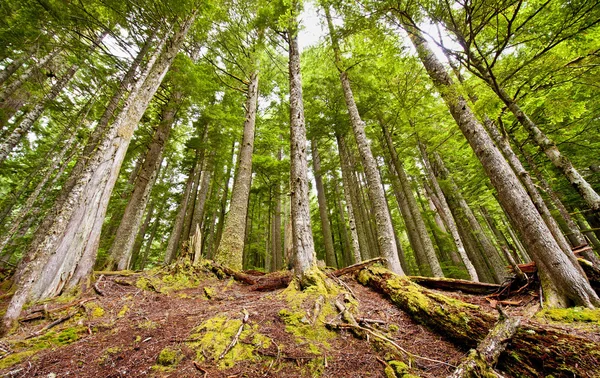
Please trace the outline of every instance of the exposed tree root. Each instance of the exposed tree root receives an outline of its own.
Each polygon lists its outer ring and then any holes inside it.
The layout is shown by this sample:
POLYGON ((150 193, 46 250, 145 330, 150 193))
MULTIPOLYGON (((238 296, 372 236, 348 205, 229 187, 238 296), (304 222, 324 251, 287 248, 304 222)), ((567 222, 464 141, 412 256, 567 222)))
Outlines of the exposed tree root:
POLYGON ((472 294, 491 294, 495 293, 501 289, 502 285, 457 279, 434 277, 410 276, 409 279, 413 282, 425 287, 441 290, 455 291, 459 291, 472 294))
POLYGON ((449 378, 467 378, 490 377, 501 377, 493 368, 496 364, 501 354, 505 349, 519 327, 520 319, 517 318, 505 317, 501 311, 501 316, 500 320, 483 340, 476 349, 471 350, 467 359, 460 364, 455 371, 449 378))
MULTIPOLYGON (((495 324, 495 316, 483 311, 477 306, 453 299, 418 286, 405 277, 399 277, 381 267, 369 267, 358 272, 358 279, 362 284, 367 285, 384 294, 397 306, 409 314, 413 319, 462 346, 474 348, 486 337, 495 324)), ((591 377, 597 377, 596 371, 600 363, 600 343, 568 334, 556 328, 528 323, 518 329, 510 344, 500 358, 498 367, 502 370, 515 376, 536 377, 543 375, 591 377)))

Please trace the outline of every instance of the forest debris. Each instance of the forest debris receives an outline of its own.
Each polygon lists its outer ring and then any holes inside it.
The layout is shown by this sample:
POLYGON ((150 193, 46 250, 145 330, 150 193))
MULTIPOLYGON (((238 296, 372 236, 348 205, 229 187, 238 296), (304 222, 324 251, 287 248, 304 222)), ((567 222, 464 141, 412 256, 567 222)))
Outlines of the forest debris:
POLYGON ((338 277, 342 276, 342 275, 358 271, 370 265, 380 262, 384 262, 387 260, 383 257, 378 257, 372 259, 366 260, 349 266, 336 270, 330 274, 334 275, 332 276, 338 277))
POLYGON ((449 378, 465 378, 488 377, 503 377, 494 371, 493 367, 497 362, 501 354, 506 348, 508 343, 516 333, 520 324, 520 319, 515 317, 506 317, 500 306, 498 308, 501 314, 500 319, 478 346, 477 348, 470 351, 467 359, 462 362, 449 378))
POLYGON ((291 272, 276 272, 260 277, 257 282, 252 288, 253 291, 270 291, 279 289, 287 287, 290 283, 292 279, 292 275, 291 272))
POLYGON ((409 276, 408 278, 413 282, 425 287, 442 290, 453 291, 460 291, 471 294, 491 294, 496 292, 503 287, 502 285, 457 279, 438 277, 409 276))
POLYGON ((249 312, 245 309, 242 310, 244 317, 243 315, 242 323, 239 328, 237 332, 231 342, 220 355, 219 354, 218 360, 220 360, 234 347, 238 340, 242 332, 245 325, 248 321, 249 317, 249 312))
POLYGON ((19 321, 23 322, 35 320, 47 317, 49 314, 62 311, 70 308, 76 306, 82 305, 96 298, 84 298, 62 306, 48 310, 46 305, 40 308, 30 309, 26 315, 19 319, 19 321))
MULTIPOLYGON (((492 315, 481 310, 480 307, 441 295, 419 286, 404 277, 400 277, 383 268, 371 267, 359 271, 358 281, 384 294, 397 306, 418 322, 427 326, 434 331, 454 341, 459 345, 475 348, 484 339, 495 324, 495 319, 492 315)), ((510 344, 499 360, 498 365, 500 369, 514 376, 534 376, 554 374, 563 376, 566 371, 575 376, 592 377, 589 373, 595 371, 600 363, 600 342, 570 334, 558 328, 528 323, 518 328, 510 344)))
POLYGON ((45 326, 39 330, 27 336, 25 339, 28 339, 40 336, 42 334, 52 328, 62 323, 63 323, 73 317, 78 311, 78 310, 66 315, 66 316, 56 320, 45 326))
POLYGON ((104 276, 102 273, 96 282, 95 282, 93 286, 94 290, 97 294, 101 296, 105 296, 104 292, 98 286, 101 281, 104 277, 104 276))
POLYGON ((202 372, 203 372, 203 378, 207 377, 208 372, 199 365, 196 361, 191 361, 193 362, 193 366, 198 370, 202 372))
POLYGON ((222 265, 212 262, 211 265, 211 269, 215 274, 219 275, 219 273, 224 273, 224 274, 232 277, 236 280, 247 284, 252 285, 256 284, 256 280, 251 276, 247 274, 239 272, 222 265))

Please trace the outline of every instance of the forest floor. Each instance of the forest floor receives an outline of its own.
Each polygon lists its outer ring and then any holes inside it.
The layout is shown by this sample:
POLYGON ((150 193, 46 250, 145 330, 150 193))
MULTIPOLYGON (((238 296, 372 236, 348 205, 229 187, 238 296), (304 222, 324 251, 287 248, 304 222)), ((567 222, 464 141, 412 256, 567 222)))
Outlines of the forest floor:
MULTIPOLYGON (((416 322, 381 295, 358 283, 351 274, 335 280, 339 291, 305 293, 292 287, 263 292, 220 274, 221 280, 209 270, 180 266, 169 270, 159 269, 143 273, 117 272, 123 275, 96 275, 96 287, 77 295, 65 295, 47 302, 33 305, 25 310, 17 331, 0 341, 0 376, 19 377, 251 377, 443 377, 449 375, 469 352, 416 322), (346 304, 359 322, 388 340, 341 326, 343 316, 335 302, 346 304), (404 351, 388 342, 392 341, 404 351)), ((534 291, 521 294, 508 309, 511 314, 529 316, 539 309, 534 291)), ((483 296, 443 292, 451 297, 481 306, 482 310, 497 315, 492 303, 483 296)), ((572 330, 597 339, 600 320, 572 330)), ((0 312, 4 311, 8 298, 3 296, 0 312)))

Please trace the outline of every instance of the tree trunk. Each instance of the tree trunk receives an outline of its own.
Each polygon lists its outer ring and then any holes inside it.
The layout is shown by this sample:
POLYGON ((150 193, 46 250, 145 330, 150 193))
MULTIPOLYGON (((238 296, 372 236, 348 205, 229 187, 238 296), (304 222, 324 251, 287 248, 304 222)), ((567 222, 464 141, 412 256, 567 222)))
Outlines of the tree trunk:
POLYGON ((182 198, 178 208, 172 231, 169 238, 167 248, 165 252, 164 263, 168 265, 172 262, 176 255, 178 249, 179 243, 183 229, 183 224, 185 220, 185 216, 189 203, 191 191, 197 167, 195 164, 189 172, 182 198))
POLYGON ((132 255, 134 243, 139 230, 145 209, 149 200, 151 191, 156 179, 162 160, 163 153, 172 127, 175 121, 175 116, 181 104, 183 93, 177 90, 173 95, 163 110, 161 116, 161 120, 150 144, 143 163, 137 176, 134 187, 126 207, 109 252, 109 259, 106 265, 109 269, 125 270, 129 267, 132 255))
POLYGON ((233 185, 229 211, 225 218, 223 236, 214 258, 216 262, 236 270, 242 270, 245 233, 248 208, 248 200, 252 183, 252 157, 254 145, 255 124, 257 108, 259 72, 257 67, 251 75, 247 91, 246 108, 246 114, 238 168, 237 167, 233 185))
POLYGON ((468 229, 463 231, 469 232, 473 236, 478 247, 477 249, 483 258, 493 276, 495 283, 502 283, 505 278, 505 268, 506 264, 502 261, 496 248, 492 243, 481 226, 470 207, 462 195, 461 191, 451 177, 449 173, 438 153, 434 153, 433 162, 435 169, 443 179, 448 181, 453 199, 457 204, 460 209, 460 216, 464 217, 468 225, 468 229))
POLYGON ((313 139, 311 143, 312 151, 312 158, 315 181, 316 185, 319 210, 320 217, 322 228, 325 250, 325 261, 327 266, 332 267, 337 267, 336 263, 334 246, 333 243, 333 239, 331 231, 324 186, 321 174, 321 169, 320 156, 318 150, 316 139, 313 139))
MULTIPOLYGON (((563 155, 553 141, 545 134, 541 130, 521 108, 514 99, 510 97, 503 87, 500 86, 495 78, 491 69, 486 68, 481 60, 475 57, 472 51, 467 48, 465 52, 469 58, 470 65, 479 72, 479 76, 492 89, 520 123, 527 131, 533 140, 545 154, 555 167, 559 169, 569 182, 583 198, 590 208, 596 212, 600 212, 600 196, 573 165, 569 158, 563 155)), ((465 39, 457 30, 452 31, 460 38, 465 39)))
POLYGON ((24 62, 28 60, 33 53, 35 48, 30 48, 29 51, 26 51, 15 59, 10 62, 0 73, 0 87, 22 66, 24 62))
POLYGON ((428 233, 422 216, 412 191, 411 186, 405 171, 403 165, 400 161, 389 132, 382 120, 379 121, 385 139, 386 145, 390 154, 393 166, 396 173, 408 207, 409 214, 407 214, 413 221, 417 232, 416 237, 418 237, 422 248, 422 252, 426 259, 427 268, 425 272, 430 273, 435 277, 443 277, 443 273, 435 252, 431 239, 428 233))
MULTIPOLYGON (((305 124, 302 85, 300 66, 300 54, 298 44, 298 33, 296 20, 292 20, 292 26, 288 30, 287 35, 289 46, 290 122, 290 162, 291 166, 290 177, 290 190, 293 260, 294 273, 302 278, 316 265, 316 259, 311 224, 309 194, 306 129, 305 124)), ((298 7, 298 0, 292 0, 292 8, 295 12, 298 7)))
MULTIPOLYGON (((214 257, 214 253, 218 248, 220 244, 222 237, 223 228, 225 219, 225 214, 228 196, 229 188, 229 183, 233 164, 230 158, 228 165, 227 171, 224 182, 223 191, 220 202, 219 217, 219 222, 216 229, 215 238, 213 242, 209 253, 207 253, 207 257, 211 259, 214 257)), ((231 155, 233 158, 235 147, 235 141, 233 141, 231 149, 231 155)))
MULTIPOLYGON (((57 55, 60 50, 58 48, 53 50, 47 54, 34 64, 30 65, 26 70, 21 73, 19 77, 2 88, 0 92, 0 108, 2 108, 5 101, 22 86, 25 82, 29 80, 32 76, 38 69, 43 67, 51 60, 57 55)), ((20 109, 14 109, 18 111, 20 109)))
POLYGON ((399 260, 397 247, 395 241, 394 232, 381 179, 377 167, 377 165, 370 148, 370 143, 367 138, 365 132, 365 123, 361 118, 355 102, 347 72, 341 66, 340 58, 341 54, 336 35, 331 18, 328 7, 325 7, 329 30, 336 61, 336 65, 340 73, 340 78, 345 100, 354 134, 365 172, 369 188, 369 195, 374 213, 377 232, 377 239, 381 254, 385 257, 389 268, 394 272, 398 274, 403 274, 402 268, 399 260))
MULTIPOLYGON (((282 226, 281 217, 282 208, 281 203, 281 184, 279 176, 277 176, 277 180, 274 191, 275 191, 274 198, 275 205, 274 210, 272 226, 272 248, 271 248, 273 257, 272 260, 272 267, 271 271, 280 271, 283 267, 283 263, 281 229, 282 226)), ((281 146, 278 150, 277 155, 278 162, 282 161, 283 155, 281 146)))
POLYGON ((494 122, 486 116, 484 118, 484 125, 486 129, 513 169, 516 175, 520 178, 532 201, 538 211, 560 247, 567 253, 571 249, 556 220, 552 216, 542 197, 530 176, 529 172, 527 172, 512 149, 508 141, 501 134, 494 122))
POLYGON ((26 201, 20 209, 18 215, 10 221, 11 225, 9 229, 4 231, 0 238, 0 253, 7 245, 12 236, 18 231, 21 223, 30 212, 32 209, 40 194, 52 176, 59 168, 65 156, 71 149, 76 142, 77 132, 72 132, 69 138, 58 152, 58 154, 53 157, 42 178, 33 191, 29 196, 26 201))
POLYGON ((574 255, 566 256, 556 242, 512 170, 472 112, 467 102, 461 95, 443 66, 428 47, 427 43, 413 23, 402 20, 403 25, 416 48, 418 55, 461 130, 467 139, 491 180, 505 209, 515 224, 519 227, 528 251, 538 266, 540 271, 545 270, 547 278, 545 292, 549 306, 566 306, 571 301, 578 305, 589 307, 600 305, 600 300, 585 277, 581 273, 574 255))
POLYGON ((110 196, 126 151, 135 129, 179 50, 197 12, 193 12, 191 16, 183 22, 163 51, 157 50, 149 61, 147 70, 141 78, 144 82, 136 86, 130 95, 119 117, 107 131, 101 143, 94 152, 89 163, 64 203, 49 214, 51 224, 43 234, 36 238, 26 253, 28 262, 21 277, 3 320, 4 329, 9 330, 13 321, 18 318, 23 305, 28 298, 39 299, 58 294, 66 285, 73 286, 88 276, 94 264, 100 231, 110 196))

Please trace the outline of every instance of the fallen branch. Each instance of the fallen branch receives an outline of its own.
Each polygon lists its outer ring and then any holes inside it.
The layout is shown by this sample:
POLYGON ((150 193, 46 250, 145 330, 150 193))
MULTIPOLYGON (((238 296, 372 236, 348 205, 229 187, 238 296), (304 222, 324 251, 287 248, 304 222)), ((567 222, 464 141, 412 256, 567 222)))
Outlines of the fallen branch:
POLYGON ((336 277, 339 277, 345 274, 352 273, 360 270, 366 267, 379 262, 384 262, 387 260, 382 257, 379 257, 364 261, 333 271, 331 274, 336 277))
POLYGON ((98 285, 104 277, 104 276, 105 275, 101 274, 97 281, 94 283, 93 287, 96 293, 101 296, 105 296, 105 294, 100 289, 98 285))
POLYGON ((256 284, 252 286, 251 290, 256 291, 271 291, 287 287, 290 283, 292 279, 292 273, 287 271, 285 272, 278 272, 263 276, 258 279, 256 284))
POLYGON ((253 285, 256 284, 256 280, 251 276, 247 274, 235 271, 225 266, 212 262, 211 265, 211 269, 218 277, 220 274, 224 274, 233 277, 235 280, 240 281, 249 285, 253 285))
POLYGON ((28 339, 40 336, 40 335, 54 327, 62 323, 63 323, 73 317, 78 311, 74 311, 74 312, 64 317, 54 321, 41 329, 27 336, 25 339, 28 339))
POLYGON ((85 303, 95 299, 96 298, 84 298, 59 307, 48 310, 45 305, 40 308, 30 309, 23 317, 18 320, 22 322, 30 321, 39 319, 44 318, 49 314, 62 311, 75 306, 81 305, 85 303))
POLYGON ((466 378, 489 377, 503 377, 493 370, 501 354, 506 348, 508 343, 516 333, 520 324, 520 319, 505 316, 500 306, 498 306, 501 316, 499 321, 483 340, 476 349, 471 350, 467 359, 461 363, 449 378, 466 378))
POLYGON ((408 278, 413 282, 425 287, 435 289, 453 291, 460 291, 471 294, 491 294, 496 292, 503 287, 497 284, 479 282, 457 279, 434 277, 408 276, 408 278))
POLYGON ((249 314, 247 310, 243 309, 245 310, 242 311, 244 315, 242 321, 242 323, 239 328, 236 334, 229 345, 226 348, 220 355, 217 360, 221 360, 236 344, 243 330, 243 329, 249 318, 249 314))

